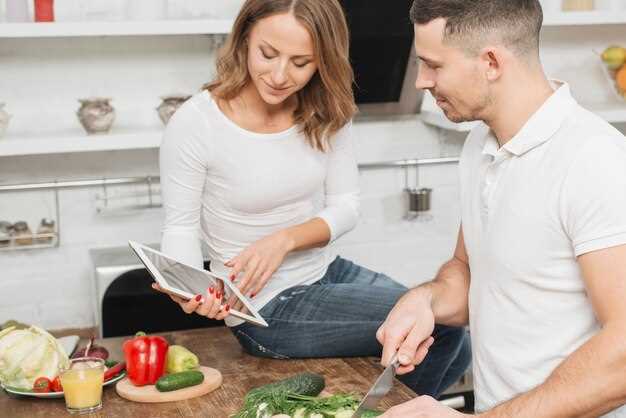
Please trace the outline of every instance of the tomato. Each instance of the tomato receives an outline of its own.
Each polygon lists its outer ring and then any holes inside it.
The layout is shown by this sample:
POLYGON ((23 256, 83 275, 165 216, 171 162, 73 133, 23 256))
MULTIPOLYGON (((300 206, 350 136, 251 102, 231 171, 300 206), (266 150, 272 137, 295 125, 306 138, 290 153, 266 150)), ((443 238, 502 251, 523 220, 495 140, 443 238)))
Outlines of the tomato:
POLYGON ((62 392, 63 390, 59 376, 58 376, 52 381, 51 386, 51 391, 54 392, 62 392))
POLYGON ((50 392, 51 386, 51 380, 46 377, 40 377, 35 380, 35 381, 33 385, 33 391, 39 393, 43 393, 50 392))

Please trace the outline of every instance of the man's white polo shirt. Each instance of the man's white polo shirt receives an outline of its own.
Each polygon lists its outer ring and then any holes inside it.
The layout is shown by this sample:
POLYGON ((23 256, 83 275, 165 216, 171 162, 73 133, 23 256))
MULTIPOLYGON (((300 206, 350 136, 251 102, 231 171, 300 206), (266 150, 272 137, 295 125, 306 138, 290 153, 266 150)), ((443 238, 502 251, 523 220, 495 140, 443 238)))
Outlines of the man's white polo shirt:
MULTIPOLYGON (((517 135, 501 148, 489 128, 483 122, 471 132, 465 144, 460 163, 462 213, 462 226, 471 269, 469 307, 477 411, 483 411, 540 385, 561 362, 599 330, 599 325, 585 291, 585 285, 576 257, 591 251, 626 244, 626 140, 623 135, 598 117, 579 106, 572 97, 567 84, 560 84, 557 90, 527 122, 517 135)), ((626 409, 622 408, 606 416, 626 418, 626 409)))

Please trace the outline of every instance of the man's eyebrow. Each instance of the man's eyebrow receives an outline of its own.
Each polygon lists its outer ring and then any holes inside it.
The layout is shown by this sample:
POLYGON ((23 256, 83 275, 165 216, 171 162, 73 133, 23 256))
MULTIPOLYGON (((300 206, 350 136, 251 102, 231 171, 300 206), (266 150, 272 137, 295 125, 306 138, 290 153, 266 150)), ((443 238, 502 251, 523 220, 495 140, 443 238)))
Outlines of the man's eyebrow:
MULTIPOLYGON (((281 52, 274 47, 268 42, 264 40, 261 40, 265 47, 266 46, 272 49, 272 52, 278 53, 281 52)), ((309 54, 310 55, 300 55, 294 56, 291 58, 313 58, 313 55, 309 54)))
POLYGON ((422 55, 418 55, 417 58, 419 60, 425 61, 426 63, 431 64, 439 65, 442 63, 438 61, 424 56, 422 55))

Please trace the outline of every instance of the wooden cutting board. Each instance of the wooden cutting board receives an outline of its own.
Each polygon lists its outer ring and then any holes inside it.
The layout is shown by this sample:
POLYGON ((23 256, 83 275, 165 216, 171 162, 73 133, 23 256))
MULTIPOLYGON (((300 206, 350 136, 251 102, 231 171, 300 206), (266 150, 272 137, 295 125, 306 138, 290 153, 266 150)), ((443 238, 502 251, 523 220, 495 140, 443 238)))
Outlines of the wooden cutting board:
POLYGON ((127 377, 123 379, 116 384, 116 392, 123 398, 136 402, 153 403, 179 401, 204 395, 218 388, 222 382, 222 375, 218 370, 200 365, 199 369, 204 375, 204 380, 201 384, 169 392, 159 392, 154 385, 140 386, 134 386, 127 377))

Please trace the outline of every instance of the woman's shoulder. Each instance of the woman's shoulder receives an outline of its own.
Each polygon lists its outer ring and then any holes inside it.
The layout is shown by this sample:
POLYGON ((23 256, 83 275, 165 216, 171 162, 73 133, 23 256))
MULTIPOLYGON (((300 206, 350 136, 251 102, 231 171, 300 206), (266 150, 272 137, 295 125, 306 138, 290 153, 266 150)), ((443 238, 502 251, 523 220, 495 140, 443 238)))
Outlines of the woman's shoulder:
POLYGON ((196 133, 202 133, 206 134, 212 132, 211 113, 211 107, 212 99, 206 91, 202 91, 192 96, 179 107, 170 119, 166 127, 166 131, 192 131, 196 133))
POLYGON ((210 154, 216 137, 215 132, 217 131, 211 121, 211 117, 207 112, 206 106, 210 97, 207 93, 201 92, 195 94, 182 104, 171 117, 165 129, 161 145, 161 149, 171 152, 185 150, 195 155, 202 154, 210 154))

